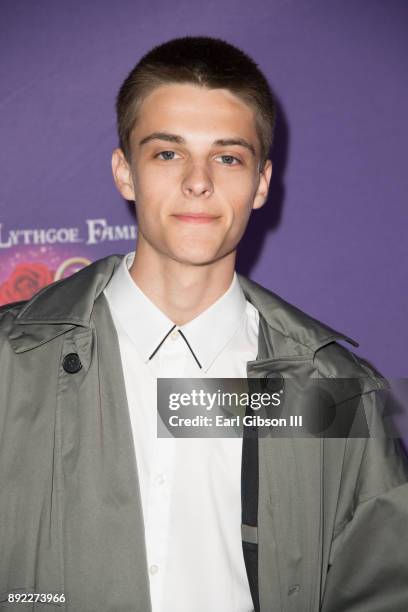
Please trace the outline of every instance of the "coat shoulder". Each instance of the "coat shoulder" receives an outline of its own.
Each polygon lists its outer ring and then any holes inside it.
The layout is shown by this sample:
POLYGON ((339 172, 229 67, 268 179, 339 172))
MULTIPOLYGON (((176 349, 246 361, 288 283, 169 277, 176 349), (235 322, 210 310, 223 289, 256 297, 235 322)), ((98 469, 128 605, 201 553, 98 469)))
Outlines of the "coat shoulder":
POLYGON ((322 347, 337 339, 341 339, 358 348, 359 343, 347 335, 332 328, 328 325, 312 316, 272 291, 248 278, 238 274, 238 278, 246 298, 258 311, 260 315, 267 325, 271 335, 280 349, 298 354, 315 352, 322 347))
POLYGON ((2 341, 1 339, 7 337, 14 324, 16 318, 28 301, 24 300, 22 301, 14 302, 10 303, 0 306, 0 343, 2 341))
POLYGON ((322 347, 315 353, 314 362, 318 371, 322 376, 332 378, 336 377, 351 378, 366 378, 374 382, 380 387, 386 385, 384 377, 379 371, 371 362, 355 353, 351 350, 334 341, 322 347))
POLYGON ((23 301, 18 301, 5 304, 0 306, 0 318, 4 316, 8 313, 14 314, 18 314, 23 306, 29 301, 27 300, 21 300, 23 301))
POLYGON ((336 330, 263 286, 245 277, 237 275, 247 299, 255 306, 266 323, 266 330, 270 339, 271 351, 277 356, 313 355, 314 363, 318 372, 322 377, 367 378, 373 381, 380 381, 384 378, 372 364, 338 342, 345 341, 355 347, 359 346, 358 342, 346 334, 336 330))

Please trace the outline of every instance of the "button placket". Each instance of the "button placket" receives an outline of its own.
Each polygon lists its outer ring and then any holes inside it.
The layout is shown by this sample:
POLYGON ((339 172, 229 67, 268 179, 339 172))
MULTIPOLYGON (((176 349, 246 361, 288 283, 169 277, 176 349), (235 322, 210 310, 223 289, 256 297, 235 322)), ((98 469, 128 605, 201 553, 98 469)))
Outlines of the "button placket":
POLYGON ((174 462, 174 439, 160 438, 155 440, 155 451, 150 480, 148 506, 146 516, 146 533, 148 534, 147 545, 151 592, 154 605, 157 609, 161 608, 163 581, 165 576, 168 551, 168 535, 170 511, 170 497, 172 473, 174 462))
POLYGON ((164 473, 160 473, 156 475, 155 480, 156 484, 161 485, 165 483, 166 479, 164 473))
POLYGON ((173 340, 169 335, 158 354, 159 362, 158 375, 159 377, 170 378, 172 377, 176 378, 180 377, 180 372, 184 372, 186 359, 186 351, 183 342, 180 342, 181 339, 177 331, 178 336, 177 341, 173 340))
POLYGON ((171 332, 170 337, 172 341, 177 341, 180 337, 180 335, 177 329, 175 329, 171 332))

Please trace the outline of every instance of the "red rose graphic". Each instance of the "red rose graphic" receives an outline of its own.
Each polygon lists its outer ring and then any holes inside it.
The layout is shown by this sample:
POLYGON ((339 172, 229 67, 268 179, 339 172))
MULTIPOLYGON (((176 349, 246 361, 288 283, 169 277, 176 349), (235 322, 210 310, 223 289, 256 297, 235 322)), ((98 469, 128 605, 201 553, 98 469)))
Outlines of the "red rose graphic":
POLYGON ((45 264, 39 263, 24 263, 16 266, 8 280, 3 283, 0 287, 0 305, 16 301, 25 300, 29 299, 39 290, 43 287, 54 281, 54 273, 45 264))

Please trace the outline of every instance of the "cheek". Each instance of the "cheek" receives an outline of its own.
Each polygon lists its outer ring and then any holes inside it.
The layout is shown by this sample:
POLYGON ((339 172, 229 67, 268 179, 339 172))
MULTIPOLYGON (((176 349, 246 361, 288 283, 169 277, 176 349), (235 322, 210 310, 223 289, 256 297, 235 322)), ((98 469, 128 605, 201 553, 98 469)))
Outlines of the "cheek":
POLYGON ((134 166, 132 176, 135 190, 141 200, 153 198, 163 189, 166 182, 162 172, 158 172, 151 164, 140 162, 134 166))
POLYGON ((216 187, 223 192, 224 196, 234 203, 234 207, 240 208, 245 207, 248 203, 252 203, 256 188, 254 179, 252 173, 244 172, 232 172, 226 173, 222 176, 220 174, 217 178, 216 187))
POLYGON ((139 179, 140 184, 147 185, 153 185, 158 189, 165 189, 170 185, 180 182, 182 178, 181 167, 173 163, 168 162, 167 164, 163 162, 164 163, 157 163, 157 165, 153 163, 148 163, 140 168, 139 179))
POLYGON ((137 211, 139 220, 147 220, 152 218, 154 219, 158 217, 163 209, 164 199, 164 193, 157 181, 151 180, 147 180, 144 176, 143 179, 138 181, 135 191, 135 196, 137 211))
POLYGON ((253 191, 246 185, 242 185, 240 189, 236 189, 234 194, 230 193, 230 199, 229 197, 230 206, 234 221, 234 224, 241 225, 247 222, 249 216, 252 209, 253 197, 253 191))

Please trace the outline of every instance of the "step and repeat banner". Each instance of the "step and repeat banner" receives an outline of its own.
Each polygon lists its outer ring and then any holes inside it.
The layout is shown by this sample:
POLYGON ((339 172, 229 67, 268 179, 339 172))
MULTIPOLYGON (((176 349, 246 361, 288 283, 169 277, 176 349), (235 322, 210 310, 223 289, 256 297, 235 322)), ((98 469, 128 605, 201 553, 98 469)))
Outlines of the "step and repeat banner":
POLYGON ((87 2, 76 0, 2 0, 0 11, 0 304, 27 299, 48 283, 66 277, 100 257, 134 250, 137 231, 133 207, 122 200, 114 187, 110 167, 111 152, 117 145, 114 104, 119 86, 141 56, 156 44, 184 35, 208 35, 223 38, 249 53, 268 77, 278 102, 278 121, 272 154, 273 172, 268 203, 253 215, 239 251, 237 269, 308 313, 360 342, 358 351, 388 376, 406 376, 408 336, 406 317, 408 305, 407 279, 406 199, 408 180, 406 169, 407 117, 407 2, 402 1, 282 0, 210 3, 139 1, 132 0, 87 2))
POLYGON ((8 229, 6 224, 0 224, 1 271, 0 276, 0 305, 15 301, 28 299, 41 288, 54 281, 67 277, 98 258, 111 253, 109 243, 121 243, 128 246, 130 251, 136 240, 136 224, 112 225, 104 218, 97 219, 85 219, 82 226, 8 229))

